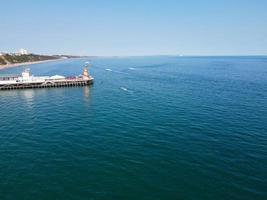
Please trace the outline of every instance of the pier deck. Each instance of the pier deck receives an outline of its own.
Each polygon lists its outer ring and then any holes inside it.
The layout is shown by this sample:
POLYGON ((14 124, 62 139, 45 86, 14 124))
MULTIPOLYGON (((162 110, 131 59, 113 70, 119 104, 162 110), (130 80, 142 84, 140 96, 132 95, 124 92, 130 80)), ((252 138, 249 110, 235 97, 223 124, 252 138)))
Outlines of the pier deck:
POLYGON ((93 79, 86 80, 82 79, 72 79, 74 80, 65 79, 63 80, 56 80, 54 81, 50 80, 46 82, 31 82, 27 83, 27 82, 18 83, 14 84, 15 83, 9 84, 0 84, 0 90, 10 90, 18 89, 37 88, 46 88, 63 87, 67 87, 84 86, 93 84, 93 79))

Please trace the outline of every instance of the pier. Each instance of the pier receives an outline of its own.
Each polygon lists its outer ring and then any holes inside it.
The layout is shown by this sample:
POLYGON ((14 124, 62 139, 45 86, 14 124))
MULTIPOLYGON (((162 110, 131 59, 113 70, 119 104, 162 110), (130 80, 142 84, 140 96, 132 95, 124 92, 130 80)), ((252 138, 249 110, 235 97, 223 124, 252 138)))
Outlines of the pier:
POLYGON ((11 90, 18 89, 39 88, 47 88, 68 87, 73 87, 84 86, 93 84, 93 77, 89 75, 88 69, 88 65, 86 65, 83 71, 82 75, 76 76, 66 77, 58 75, 50 76, 52 77, 46 76, 42 76, 36 77, 30 74, 30 73, 29 69, 26 69, 26 70, 22 72, 21 76, 17 75, 1 75, 0 78, 0 90, 11 90))
POLYGON ((1 85, 0 86, 0 90, 9 90, 20 89, 39 88, 47 88, 66 87, 73 87, 84 86, 93 84, 93 80, 80 80, 82 79, 69 80, 65 79, 67 80, 64 80, 53 82, 36 83, 23 83, 13 84, 7 85, 9 84, 1 85))

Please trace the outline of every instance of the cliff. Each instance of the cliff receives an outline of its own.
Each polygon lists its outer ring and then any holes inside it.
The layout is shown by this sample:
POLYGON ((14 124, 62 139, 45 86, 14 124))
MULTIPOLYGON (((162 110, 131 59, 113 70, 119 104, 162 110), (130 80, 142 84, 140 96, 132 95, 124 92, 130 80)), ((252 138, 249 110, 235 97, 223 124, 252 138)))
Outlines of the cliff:
POLYGON ((5 54, 0 56, 0 65, 17 64, 22 63, 33 62, 49 60, 58 59, 62 58, 62 56, 54 55, 56 56, 41 55, 31 54, 23 55, 5 54))

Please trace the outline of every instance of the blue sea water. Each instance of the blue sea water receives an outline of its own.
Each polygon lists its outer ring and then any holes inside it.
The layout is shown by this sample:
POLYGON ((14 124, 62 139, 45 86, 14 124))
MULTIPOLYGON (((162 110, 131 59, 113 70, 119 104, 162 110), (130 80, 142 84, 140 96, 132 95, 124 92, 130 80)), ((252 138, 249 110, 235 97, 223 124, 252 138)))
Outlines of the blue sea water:
MULTIPOLYGON (((267 199, 267 57, 190 57, 160 56, 154 57, 92 58, 91 74, 96 78, 94 85, 87 87, 78 87, 0 91, 0 199, 39 199, 152 199, 212 199, 267 199)), ((77 75, 81 73, 86 59, 73 59, 29 66, 34 75, 77 75)), ((20 67, 1 71, 0 73, 20 73, 24 68, 20 67)))

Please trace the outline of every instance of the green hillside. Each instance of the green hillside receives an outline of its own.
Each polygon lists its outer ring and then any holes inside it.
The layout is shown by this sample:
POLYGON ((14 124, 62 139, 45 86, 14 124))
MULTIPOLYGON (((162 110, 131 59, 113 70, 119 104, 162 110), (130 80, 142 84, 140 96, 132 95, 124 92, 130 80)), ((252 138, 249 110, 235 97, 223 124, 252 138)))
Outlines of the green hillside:
POLYGON ((34 54, 22 55, 5 54, 5 55, 0 56, 0 65, 12 64, 28 62, 42 61, 47 60, 58 59, 62 57, 60 56, 56 56, 38 55, 34 54))

